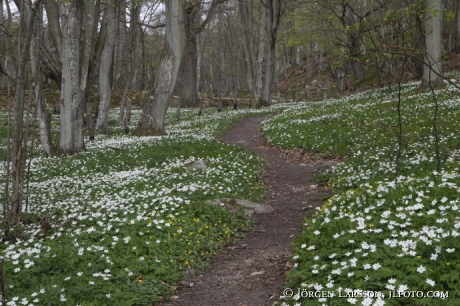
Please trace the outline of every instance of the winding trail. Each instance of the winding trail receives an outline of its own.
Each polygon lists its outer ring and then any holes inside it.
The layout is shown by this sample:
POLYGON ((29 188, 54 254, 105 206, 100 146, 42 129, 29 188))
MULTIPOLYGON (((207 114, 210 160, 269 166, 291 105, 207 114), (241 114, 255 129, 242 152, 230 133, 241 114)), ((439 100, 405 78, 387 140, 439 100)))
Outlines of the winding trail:
POLYGON ((291 245, 292 241, 300 232, 300 227, 304 218, 312 213, 315 207, 322 204, 330 192, 324 188, 316 185, 312 185, 310 181, 312 174, 321 162, 299 151, 287 151, 265 146, 259 132, 260 124, 272 115, 245 118, 224 134, 220 140, 247 148, 264 157, 267 163, 262 175, 262 179, 267 188, 265 203, 274 207, 275 213, 254 216, 258 224, 243 238, 237 240, 236 244, 229 246, 212 260, 212 269, 198 272, 182 283, 182 286, 174 296, 172 301, 163 305, 174 306, 252 306, 273 305, 282 294, 282 286, 286 283, 285 273, 290 267, 291 245))

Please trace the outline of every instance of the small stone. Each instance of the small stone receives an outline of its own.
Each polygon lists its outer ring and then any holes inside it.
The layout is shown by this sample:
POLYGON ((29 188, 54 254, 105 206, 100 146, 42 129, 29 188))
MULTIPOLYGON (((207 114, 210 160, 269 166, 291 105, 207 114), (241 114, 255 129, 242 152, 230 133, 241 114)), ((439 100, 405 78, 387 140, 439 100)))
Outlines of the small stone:
POLYGON ((185 168, 190 169, 207 169, 207 165, 206 164, 203 160, 199 159, 201 160, 194 161, 189 163, 185 165, 185 168))
POLYGON ((327 161, 320 165, 315 172, 316 175, 321 174, 325 174, 333 171, 336 167, 340 165, 338 162, 330 160, 331 161, 327 161))
POLYGON ((234 213, 243 210, 245 215, 249 216, 253 214, 266 214, 274 212, 274 208, 269 205, 260 203, 256 203, 246 200, 227 198, 220 198, 222 199, 209 200, 204 203, 208 205, 223 206, 231 212, 234 213))

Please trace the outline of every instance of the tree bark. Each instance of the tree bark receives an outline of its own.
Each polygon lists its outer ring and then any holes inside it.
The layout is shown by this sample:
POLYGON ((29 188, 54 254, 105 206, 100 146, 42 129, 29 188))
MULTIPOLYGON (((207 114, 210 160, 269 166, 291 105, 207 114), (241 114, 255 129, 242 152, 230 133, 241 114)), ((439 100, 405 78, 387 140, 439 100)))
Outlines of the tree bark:
POLYGON ((59 22, 59 5, 57 1, 53 0, 45 0, 44 4, 47 16, 49 30, 55 46, 57 54, 60 59, 62 51, 61 47, 62 45, 61 36, 61 28, 59 22))
MULTIPOLYGON (((16 81, 16 91, 13 118, 12 158, 12 176, 13 188, 12 201, 10 205, 10 210, 8 216, 8 224, 13 225, 19 223, 19 215, 22 208, 24 169, 24 157, 26 153, 24 151, 23 132, 24 124, 23 120, 24 114, 24 89, 26 68, 27 62, 30 52, 30 48, 32 37, 34 30, 35 14, 41 1, 39 0, 34 3, 34 5, 29 15, 26 27, 27 31, 23 43, 19 45, 20 57, 16 81)), ((22 10, 21 15, 21 23, 23 22, 25 10, 22 10)), ((18 42, 23 41, 19 35, 18 42)))
POLYGON ((197 37, 198 33, 195 28, 197 15, 201 9, 196 4, 188 2, 184 9, 185 43, 184 55, 183 57, 179 72, 177 87, 180 92, 179 101, 178 103, 182 106, 191 107, 198 107, 197 70, 197 37))
POLYGON ((260 97, 256 107, 260 108, 264 106, 269 106, 271 102, 271 98, 270 91, 274 76, 276 61, 276 53, 277 35, 279 23, 281 15, 281 5, 280 0, 268 0, 269 24, 269 47, 268 51, 266 68, 265 72, 264 81, 260 97))
POLYGON ((185 35, 184 30, 182 6, 183 8, 183 0, 172 0, 166 3, 167 10, 166 23, 166 34, 168 51, 160 63, 156 76, 155 83, 147 101, 143 108, 141 116, 136 129, 135 134, 140 135, 161 135, 165 133, 164 121, 169 102, 172 96, 175 87, 180 64, 182 59, 184 48, 184 39, 185 35))
POLYGON ((258 102, 258 96, 255 90, 255 78, 254 74, 255 68, 255 58, 253 45, 252 24, 253 23, 252 10, 253 0, 244 1, 246 0, 238 0, 239 5, 239 9, 242 26, 242 40, 246 70, 246 80, 251 102, 250 101, 250 106, 252 106, 254 102, 258 102))
POLYGON ((140 8, 140 4, 135 4, 134 1, 131 5, 130 14, 131 12, 131 22, 129 35, 128 66, 127 77, 126 81, 123 95, 120 104, 119 121, 119 125, 125 127, 125 132, 129 133, 130 107, 128 107, 129 99, 127 99, 128 93, 130 88, 135 85, 137 74, 137 67, 134 71, 134 77, 130 77, 133 75, 134 55, 138 41, 138 32, 139 28, 136 24, 139 20, 140 8), (126 107, 126 116, 125 113, 125 105, 126 107))
POLYGON ((360 60, 361 54, 361 38, 359 34, 350 34, 350 56, 352 72, 354 77, 356 81, 362 80, 364 77, 364 69, 362 64, 360 60))
POLYGON ((218 0, 213 0, 205 18, 202 22, 201 19, 202 6, 200 1, 187 1, 183 8, 183 13, 185 32, 185 45, 183 53, 184 53, 180 67, 177 83, 177 90, 180 91, 180 98, 179 102, 181 106, 190 107, 195 107, 199 106, 197 80, 198 79, 197 72, 197 36, 204 29, 211 19, 213 11, 217 4, 218 0))
POLYGON ((225 34, 225 23, 224 6, 223 2, 219 4, 219 10, 218 17, 219 15, 218 34, 218 60, 219 64, 218 85, 218 112, 221 112, 223 107, 222 97, 225 93, 225 34))
POLYGON ((80 69, 82 64, 80 49, 84 47, 81 44, 81 21, 79 14, 83 0, 77 0, 78 4, 65 2, 60 2, 61 10, 62 34, 62 54, 61 58, 62 66, 62 80, 60 110, 60 143, 59 147, 63 154, 73 154, 81 151, 85 149, 83 133, 84 96, 80 86, 86 86, 81 81, 80 69))
POLYGON ((202 86, 201 69, 203 50, 203 40, 200 34, 199 34, 197 38, 197 79, 196 83, 197 83, 198 98, 198 102, 201 108, 202 105, 199 92, 200 93, 204 90, 204 86, 202 86))
MULTIPOLYGON (((0 54, 5 54, 5 51, 4 51, 6 44, 6 36, 4 32, 0 30, 0 54)), ((3 0, 0 0, 0 25, 3 25, 5 22, 5 18, 3 13, 3 9, 4 5, 3 4, 3 0)), ((3 74, 6 76, 4 77, 8 77, 6 73, 6 67, 3 67, 3 60, 4 59, 0 60, 0 75, 3 74)), ((2 84, 0 81, 0 86, 2 86, 2 84)))
POLYGON ((424 60, 425 38, 423 31, 423 21, 421 17, 419 17, 423 14, 418 13, 414 15, 415 26, 413 40, 413 44, 415 47, 414 55, 412 59, 411 59, 415 67, 415 73, 418 78, 423 78, 424 60))
POLYGON ((425 0, 425 6, 426 10, 425 17, 425 30, 426 34, 425 41, 425 52, 424 61, 423 78, 421 86, 421 89, 432 88, 442 84, 442 80, 440 78, 442 75, 442 63, 441 59, 443 50, 442 35, 442 29, 443 7, 442 1, 436 0, 425 0))
MULTIPOLYGON (((128 98, 126 102, 126 115, 124 119, 124 125, 125 133, 128 134, 129 132, 129 125, 131 118, 131 99, 128 98)), ((138 69, 136 66, 132 80, 132 85, 133 87, 136 83, 138 69)))
MULTIPOLYGON (((364 69, 362 64, 360 60, 361 54, 362 38, 363 34, 360 28, 355 31, 351 31, 348 35, 349 43, 348 41, 349 47, 349 53, 351 64, 351 69, 354 77, 356 81, 362 80, 364 77, 364 69)), ((354 12, 351 11, 351 7, 347 6, 343 9, 345 9, 344 20, 343 22, 349 27, 354 27, 356 23, 360 22, 356 17, 354 12)))
POLYGON ((103 51, 107 35, 107 14, 103 14, 102 22, 99 28, 99 19, 100 19, 102 0, 97 0, 94 5, 87 3, 87 7, 91 8, 91 12, 88 12, 84 21, 85 25, 83 33, 85 47, 84 50, 86 54, 82 54, 82 56, 85 60, 83 66, 88 68, 81 73, 86 73, 86 75, 82 74, 81 77, 85 83, 83 90, 84 100, 84 105, 86 112, 86 124, 90 141, 94 140, 95 134, 95 119, 96 115, 94 115, 92 110, 93 106, 94 95, 91 94, 90 89, 86 84, 94 84, 96 73, 103 51))
POLYGON ((102 53, 101 58, 99 74, 99 89, 100 101, 96 125, 96 132, 98 133, 107 135, 109 131, 108 126, 108 119, 112 92, 110 80, 110 75, 113 59, 117 27, 117 22, 115 16, 115 0, 106 0, 105 5, 105 14, 107 14, 107 34, 106 39, 102 53))
MULTIPOLYGON (((110 75, 111 86, 114 91, 117 88, 120 78, 124 77, 128 79, 124 72, 126 68, 125 64, 125 60, 127 57, 127 52, 129 52, 126 47, 126 43, 128 34, 128 31, 126 26, 127 22, 127 15, 126 11, 127 1, 125 0, 115 1, 117 7, 116 22, 116 34, 117 38, 116 43, 114 50, 114 55, 113 64, 110 68, 111 77, 110 75)), ((133 6, 135 1, 131 1, 133 6)))
POLYGON ((37 106, 37 116, 39 124, 39 137, 46 156, 52 155, 55 151, 51 136, 51 114, 47 110, 43 95, 43 88, 41 78, 42 70, 41 72, 40 51, 40 41, 43 34, 42 20, 43 16, 43 9, 41 5, 37 10, 35 30, 35 36, 31 43, 31 62, 32 74, 34 79, 35 89, 35 99, 37 106))
POLYGON ((460 50, 459 37, 459 23, 460 5, 460 1, 456 0, 454 2, 454 19, 449 35, 448 45, 447 48, 447 52, 459 52, 460 50))
POLYGON ((257 64, 257 68, 255 76, 255 102, 259 99, 262 87, 263 67, 264 56, 265 50, 265 44, 264 39, 265 41, 266 16, 266 10, 264 4, 260 2, 259 7, 259 24, 258 41, 257 64))

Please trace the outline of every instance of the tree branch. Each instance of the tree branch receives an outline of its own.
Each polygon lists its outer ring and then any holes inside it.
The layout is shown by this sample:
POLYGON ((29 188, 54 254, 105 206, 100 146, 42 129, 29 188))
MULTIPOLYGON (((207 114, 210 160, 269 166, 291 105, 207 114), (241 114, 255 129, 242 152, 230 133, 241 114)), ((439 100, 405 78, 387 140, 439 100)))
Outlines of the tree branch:
POLYGON ((207 15, 205 19, 199 26, 195 28, 196 34, 200 33, 212 19, 213 10, 221 3, 223 3, 227 1, 228 0, 213 0, 209 9, 207 15))

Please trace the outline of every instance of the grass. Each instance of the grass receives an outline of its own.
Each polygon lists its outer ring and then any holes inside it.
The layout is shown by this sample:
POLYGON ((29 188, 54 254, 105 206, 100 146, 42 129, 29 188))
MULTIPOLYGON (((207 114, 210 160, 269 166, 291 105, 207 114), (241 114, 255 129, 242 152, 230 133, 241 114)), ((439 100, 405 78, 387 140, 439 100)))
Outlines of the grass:
MULTIPOLYGON (((252 222, 239 215, 233 215, 221 208, 205 205, 204 200, 219 198, 237 198, 261 201, 264 187, 257 181, 262 161, 253 153, 237 147, 218 142, 214 138, 244 116, 266 113, 268 111, 227 111, 218 114, 210 111, 199 117, 194 110, 183 110, 181 122, 174 120, 174 111, 168 113, 168 135, 163 137, 137 137, 123 135, 123 128, 112 127, 110 136, 97 136, 95 142, 87 142, 87 151, 77 155, 46 158, 41 155, 39 147, 35 148, 35 156, 31 163, 27 210, 23 215, 24 224, 18 231, 18 239, 0 244, 0 251, 4 260, 5 294, 9 305, 151 305, 169 298, 179 280, 185 277, 185 270, 209 267, 209 258, 233 237, 245 231, 252 222), (186 169, 185 165, 200 158, 207 163, 208 169, 186 169), (39 225, 50 221, 52 229, 46 230, 39 225)), ((133 125, 137 122, 139 112, 134 112, 133 125)), ((59 121, 55 118, 53 124, 55 133, 59 121)), ((112 112, 111 121, 116 117, 116 112, 112 112)))
POLYGON ((436 92, 439 108, 437 124, 440 148, 440 171, 436 171, 437 165, 433 131, 434 101, 430 93, 416 93, 419 83, 403 86, 401 106, 403 133, 398 176, 395 172, 398 148, 397 95, 380 90, 366 92, 340 99, 316 103, 297 104, 263 126, 264 135, 271 144, 287 148, 296 148, 342 156, 345 160, 328 179, 334 193, 312 218, 305 219, 301 234, 294 243, 294 267, 288 275, 287 294, 282 297, 280 305, 456 305, 460 302, 460 280, 458 272, 460 268, 460 217, 459 212, 460 172, 458 164, 460 141, 460 107, 458 90, 452 87, 436 92), (309 296, 309 292, 323 292, 327 294, 309 296), (420 298, 420 295, 437 296, 437 298, 420 298))

